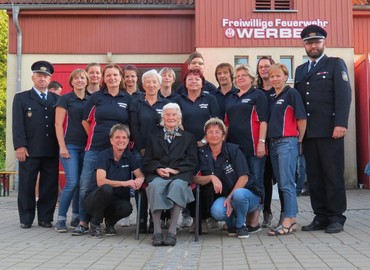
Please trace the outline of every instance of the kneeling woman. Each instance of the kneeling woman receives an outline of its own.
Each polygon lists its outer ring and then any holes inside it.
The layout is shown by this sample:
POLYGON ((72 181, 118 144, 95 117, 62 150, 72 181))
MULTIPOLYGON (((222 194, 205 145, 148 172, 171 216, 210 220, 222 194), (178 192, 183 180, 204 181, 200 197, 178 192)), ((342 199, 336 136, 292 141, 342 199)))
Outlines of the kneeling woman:
MULTIPOLYGON (((213 189, 211 196, 207 195, 208 199, 203 201, 202 208, 210 208, 210 214, 216 220, 226 222, 230 236, 238 235, 238 238, 249 238, 248 230, 245 224, 246 215, 256 210, 262 199, 263 193, 263 182, 259 183, 249 172, 245 157, 237 145, 224 142, 226 132, 226 128, 223 122, 217 118, 211 118, 205 124, 204 130, 206 139, 209 144, 199 149, 200 169, 201 175, 194 177, 194 182, 200 184, 209 189, 213 189)), ((206 211, 206 209, 201 210, 206 211)))
POLYGON ((96 170, 96 183, 98 187, 95 187, 93 191, 89 192, 84 202, 87 213, 91 216, 90 229, 90 235, 97 239, 103 236, 100 225, 105 219, 105 235, 112 236, 116 234, 114 224, 119 220, 130 215, 132 211, 132 206, 130 202, 130 188, 136 190, 140 188, 144 180, 144 176, 141 171, 138 165, 135 157, 127 148, 130 138, 129 128, 121 124, 115 124, 110 131, 110 137, 111 147, 101 152, 97 157, 96 170), (131 171, 136 178, 132 180, 131 171))
POLYGON ((167 245, 174 246, 176 243, 176 230, 177 222, 181 209, 194 200, 194 197, 189 184, 196 169, 198 161, 197 146, 195 138, 193 135, 180 129, 181 121, 181 111, 179 105, 175 103, 168 103, 163 107, 161 124, 163 125, 163 129, 156 134, 150 137, 147 143, 143 160, 143 166, 146 176, 146 180, 149 184, 146 190, 149 203, 153 218, 154 230, 153 240, 152 242, 153 246, 167 245), (165 239, 163 239, 160 219, 162 210, 170 210, 171 218, 172 221, 169 227, 167 235, 165 239))

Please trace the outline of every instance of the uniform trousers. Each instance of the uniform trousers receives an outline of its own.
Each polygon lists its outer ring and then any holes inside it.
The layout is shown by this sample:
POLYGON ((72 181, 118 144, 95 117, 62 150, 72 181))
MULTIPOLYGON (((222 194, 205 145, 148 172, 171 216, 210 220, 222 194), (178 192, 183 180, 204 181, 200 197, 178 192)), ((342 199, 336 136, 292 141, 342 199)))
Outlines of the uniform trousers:
POLYGON ((52 222, 56 204, 58 197, 58 187, 59 165, 58 157, 27 157, 24 162, 19 162, 19 176, 18 199, 18 210, 20 219, 20 223, 27 224, 32 224, 34 220, 35 216, 36 201, 35 198, 35 188, 38 174, 40 171, 39 192, 39 198, 37 202, 37 209, 38 221, 47 222, 52 222))
POLYGON ((343 214, 347 209, 344 176, 344 139, 320 138, 313 139, 304 139, 304 154, 306 159, 307 181, 309 186, 311 203, 315 216, 316 214, 315 220, 323 223, 328 222, 337 222, 344 224, 346 218, 343 214))

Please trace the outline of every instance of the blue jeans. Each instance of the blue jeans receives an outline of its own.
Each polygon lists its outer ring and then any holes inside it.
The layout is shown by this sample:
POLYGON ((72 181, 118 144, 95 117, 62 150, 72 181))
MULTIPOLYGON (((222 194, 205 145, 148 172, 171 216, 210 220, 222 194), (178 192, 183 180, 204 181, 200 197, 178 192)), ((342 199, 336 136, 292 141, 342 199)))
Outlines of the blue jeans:
MULTIPOLYGON (((263 188, 263 197, 262 202, 264 202, 265 193, 264 188, 264 174, 266 157, 259 158, 256 156, 252 156, 250 157, 246 157, 247 162, 250 173, 255 177, 259 187, 263 188)), ((260 204, 258 208, 259 212, 263 210, 263 204, 260 204)))
POLYGON ((211 216, 217 221, 225 221, 229 229, 230 228, 235 227, 238 229, 244 226, 246 218, 247 213, 250 213, 256 210, 260 202, 260 197, 256 195, 249 190, 244 188, 239 188, 234 191, 232 195, 231 204, 232 202, 233 211, 230 217, 227 217, 226 212, 226 207, 224 207, 224 203, 227 197, 220 197, 212 204, 211 209, 211 216))
POLYGON ((270 143, 270 156, 273 169, 275 177, 276 177, 279 189, 282 191, 284 200, 284 216, 288 218, 296 217, 298 211, 298 207, 296 194, 295 181, 295 175, 297 163, 298 155, 298 137, 283 137, 283 138, 271 140, 270 143))
POLYGON ((96 175, 95 171, 97 158, 100 152, 101 151, 86 151, 84 159, 83 166, 80 179, 79 205, 79 213, 80 221, 84 222, 88 222, 89 220, 88 216, 86 212, 84 202, 85 198, 87 195, 88 191, 92 191, 94 188, 94 186, 97 186, 96 181, 96 175))
POLYGON ((70 156, 69 160, 65 158, 59 158, 62 164, 65 172, 66 179, 66 183, 63 189, 60 197, 59 204, 58 221, 65 221, 67 216, 68 209, 73 198, 72 211, 72 219, 79 219, 79 190, 80 178, 85 151, 84 150, 84 146, 72 145, 68 144, 66 146, 70 156))
POLYGON ((300 155, 302 156, 298 156, 297 164, 296 177, 296 191, 297 195, 302 193, 302 191, 306 178, 306 164, 304 155, 300 155))

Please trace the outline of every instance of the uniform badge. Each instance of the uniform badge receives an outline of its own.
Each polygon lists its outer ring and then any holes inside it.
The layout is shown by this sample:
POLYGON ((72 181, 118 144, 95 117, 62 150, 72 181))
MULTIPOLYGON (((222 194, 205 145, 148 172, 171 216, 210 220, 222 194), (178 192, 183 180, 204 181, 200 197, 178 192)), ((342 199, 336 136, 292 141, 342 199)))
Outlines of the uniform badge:
POLYGON ((348 81, 348 76, 346 72, 344 71, 342 71, 341 74, 342 74, 342 78, 344 81, 348 81))

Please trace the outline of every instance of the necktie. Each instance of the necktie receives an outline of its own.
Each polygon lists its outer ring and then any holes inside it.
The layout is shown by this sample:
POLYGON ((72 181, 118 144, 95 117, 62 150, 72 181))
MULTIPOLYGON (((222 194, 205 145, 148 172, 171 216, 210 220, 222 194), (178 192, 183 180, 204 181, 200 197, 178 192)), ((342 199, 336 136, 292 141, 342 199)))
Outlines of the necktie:
POLYGON ((46 104, 46 94, 45 93, 41 93, 41 98, 44 104, 46 104))
POLYGON ((316 62, 314 61, 312 61, 309 66, 308 72, 315 66, 316 62))

